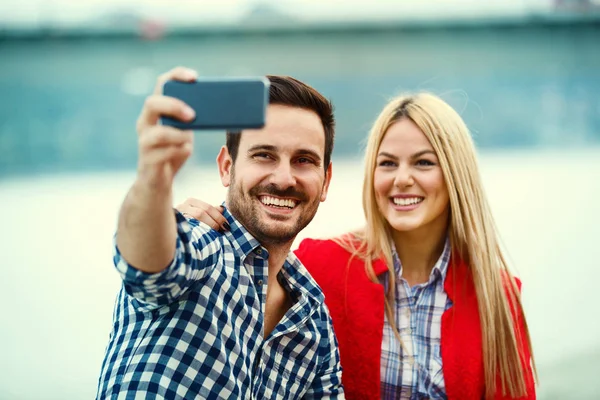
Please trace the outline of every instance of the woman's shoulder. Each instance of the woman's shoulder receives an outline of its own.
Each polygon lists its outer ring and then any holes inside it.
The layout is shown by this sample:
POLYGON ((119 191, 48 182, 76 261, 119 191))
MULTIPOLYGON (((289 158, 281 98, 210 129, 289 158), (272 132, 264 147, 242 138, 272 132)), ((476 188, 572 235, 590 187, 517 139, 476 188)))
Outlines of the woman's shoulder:
POLYGON ((335 244, 334 238, 328 238, 324 239, 320 238, 304 238, 300 243, 296 251, 303 249, 311 249, 317 247, 329 247, 335 244))
MULTIPOLYGON (((464 260, 459 256, 453 253, 450 263, 450 268, 453 272, 458 274, 458 282, 466 279, 472 281, 471 269, 469 263, 464 260)), ((500 276, 502 284, 505 290, 513 289, 513 283, 515 284, 518 291, 520 291, 522 283, 520 278, 513 273, 507 269, 500 269, 500 276)), ((447 278, 451 278, 453 276, 448 273, 447 278)))
POLYGON ((306 269, 322 288, 333 277, 339 274, 342 264, 343 266, 348 258, 344 256, 343 250, 337 242, 333 239, 314 239, 308 238, 301 241, 298 248, 294 252, 306 269))
POLYGON ((350 252, 342 245, 343 242, 339 236, 335 238, 319 239, 306 238, 301 241, 298 248, 293 252, 302 260, 303 258, 308 259, 321 259, 325 256, 331 256, 342 257, 345 255, 350 256, 350 252))
POLYGON ((510 271, 504 268, 501 272, 502 281, 505 291, 512 291, 515 287, 518 293, 519 291, 520 293, 522 284, 521 279, 510 271))

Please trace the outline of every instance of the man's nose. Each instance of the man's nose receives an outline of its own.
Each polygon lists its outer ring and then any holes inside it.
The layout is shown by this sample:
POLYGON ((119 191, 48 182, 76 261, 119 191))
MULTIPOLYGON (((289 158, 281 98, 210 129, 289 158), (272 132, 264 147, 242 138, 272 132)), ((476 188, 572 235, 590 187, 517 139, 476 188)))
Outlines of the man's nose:
POLYGON ((275 185, 280 188, 287 188, 296 185, 296 178, 292 166, 288 163, 281 162, 277 166, 271 175, 271 182, 275 185))

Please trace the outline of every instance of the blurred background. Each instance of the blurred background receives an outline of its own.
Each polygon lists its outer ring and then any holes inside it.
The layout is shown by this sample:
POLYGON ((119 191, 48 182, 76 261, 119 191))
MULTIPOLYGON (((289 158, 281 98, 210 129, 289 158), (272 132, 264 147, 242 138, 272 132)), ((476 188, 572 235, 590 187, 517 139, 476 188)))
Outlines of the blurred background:
MULTIPOLYGON (((600 237, 600 0, 474 0, 336 1, 298 0, 263 1, 69 0, 19 0, 0 3, 0 264, 2 313, 0 335, 0 399, 93 399, 112 320, 112 309, 120 281, 111 263, 112 241, 119 206, 135 175, 137 152, 135 119, 158 74, 178 65, 193 67, 204 76, 290 74, 314 86, 334 102, 338 124, 331 191, 312 224, 298 237, 328 237, 362 225, 361 193, 363 144, 370 125, 386 101, 400 92, 426 90, 438 94, 458 110, 471 129, 479 151, 481 171, 502 238, 515 269, 524 281, 523 296, 539 372, 539 399, 600 399, 600 322, 598 318, 600 269, 597 241, 600 237)), ((224 197, 214 160, 225 135, 220 132, 197 133, 194 154, 177 178, 175 196, 178 203, 191 196, 219 204, 224 197)))

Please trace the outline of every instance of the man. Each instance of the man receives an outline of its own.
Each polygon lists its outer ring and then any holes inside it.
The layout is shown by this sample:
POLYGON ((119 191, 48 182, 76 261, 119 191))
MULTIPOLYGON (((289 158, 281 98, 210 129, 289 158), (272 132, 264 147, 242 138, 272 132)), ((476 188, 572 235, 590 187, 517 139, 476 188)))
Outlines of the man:
POLYGON ((98 398, 158 398, 177 399, 210 398, 242 399, 343 398, 337 344, 321 290, 290 250, 294 237, 313 219, 320 201, 325 201, 331 176, 330 157, 333 145, 334 122, 330 103, 314 89, 290 77, 270 77, 270 100, 264 129, 227 134, 227 146, 222 147, 217 159, 221 181, 228 191, 223 213, 231 230, 222 234, 172 209, 172 188, 174 176, 191 154, 193 133, 156 124, 162 114, 186 121, 194 118, 194 112, 181 101, 161 95, 162 84, 169 79, 192 81, 196 79, 195 71, 177 67, 160 78, 155 93, 146 100, 137 124, 139 136, 139 163, 137 177, 121 208, 116 237, 114 262, 124 282, 115 307, 114 326, 104 360, 97 394, 98 398))

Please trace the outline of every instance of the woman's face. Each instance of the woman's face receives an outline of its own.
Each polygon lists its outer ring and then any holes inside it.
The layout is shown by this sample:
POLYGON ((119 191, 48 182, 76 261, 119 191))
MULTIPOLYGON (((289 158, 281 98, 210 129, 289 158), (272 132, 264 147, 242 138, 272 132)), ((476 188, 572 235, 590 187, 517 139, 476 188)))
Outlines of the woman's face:
POLYGON ((449 205, 449 199, 448 192, 436 153, 426 137, 413 121, 407 118, 402 118, 391 126, 386 133, 378 151, 374 175, 374 189, 379 210, 391 226, 398 232, 410 232, 431 233, 445 231, 448 223, 449 205))

